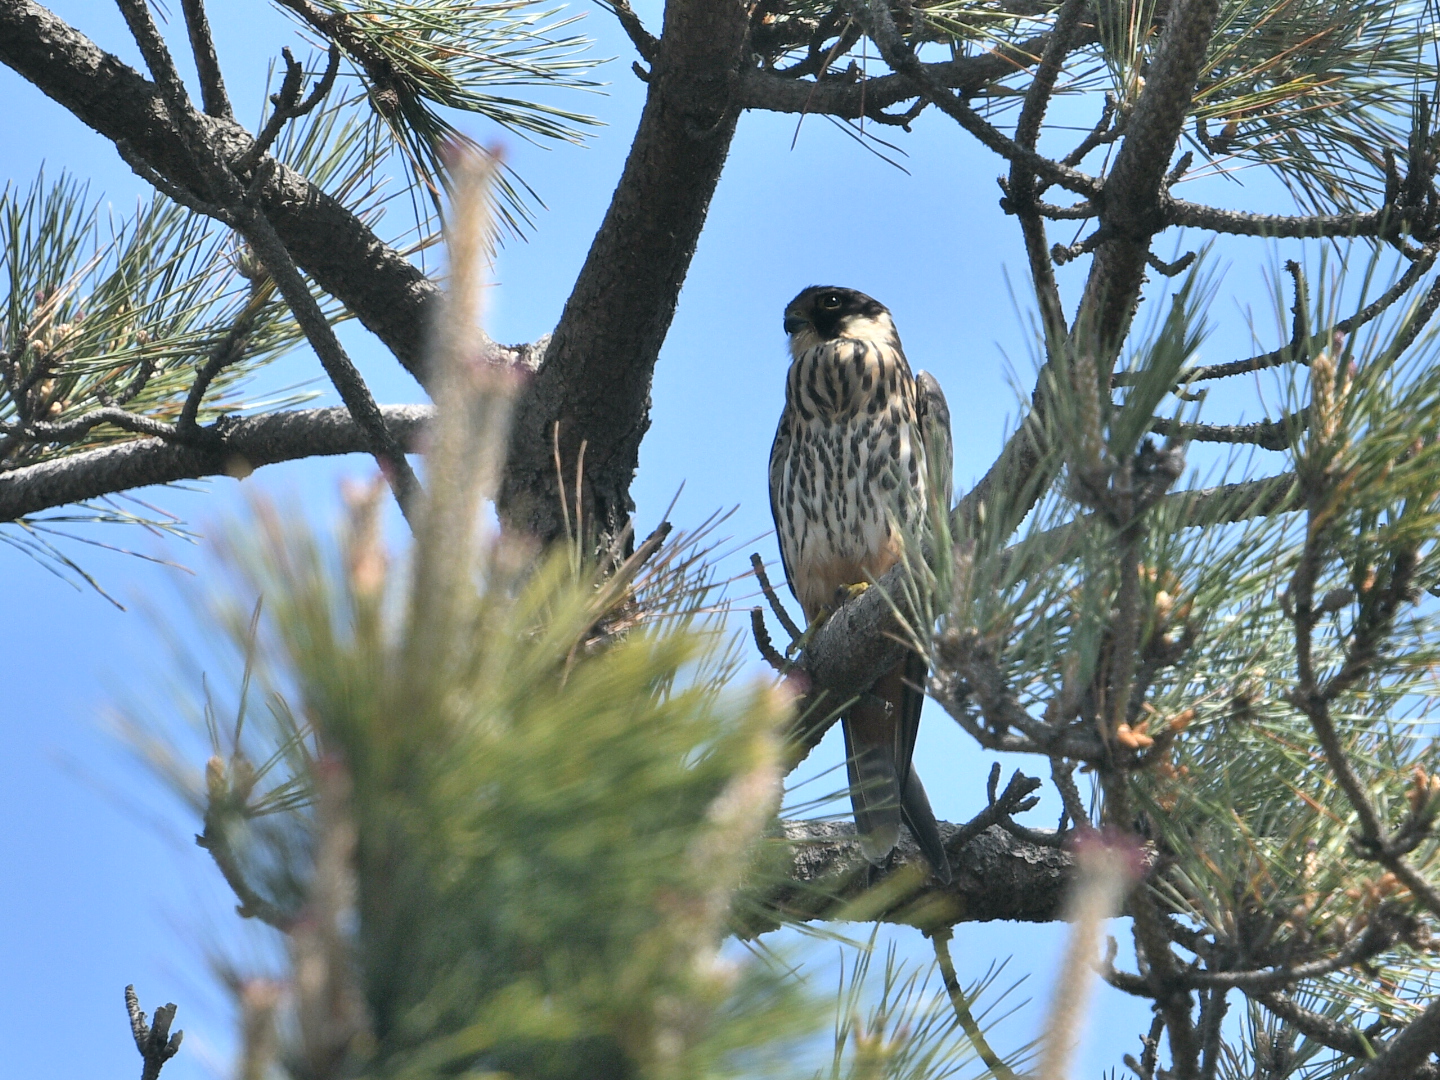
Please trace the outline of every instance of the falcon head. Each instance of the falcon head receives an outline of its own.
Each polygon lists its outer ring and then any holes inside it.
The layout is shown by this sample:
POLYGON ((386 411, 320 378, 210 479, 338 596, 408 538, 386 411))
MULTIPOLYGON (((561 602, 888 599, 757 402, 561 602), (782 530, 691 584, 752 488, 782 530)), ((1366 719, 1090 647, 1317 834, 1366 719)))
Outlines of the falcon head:
POLYGON ((798 294, 785 309, 784 328, 789 337, 792 355, 797 357, 819 343, 840 338, 871 340, 887 343, 898 349, 899 341, 890 313, 884 305, 865 294, 853 289, 831 286, 810 286, 798 294))

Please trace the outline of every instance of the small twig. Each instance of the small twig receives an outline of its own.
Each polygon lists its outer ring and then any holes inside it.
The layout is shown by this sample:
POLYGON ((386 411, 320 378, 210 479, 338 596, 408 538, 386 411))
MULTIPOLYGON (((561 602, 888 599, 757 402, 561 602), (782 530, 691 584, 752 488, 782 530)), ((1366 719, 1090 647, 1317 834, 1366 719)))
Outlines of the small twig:
POLYGON ((997 1080, 1016 1080, 1016 1074, 991 1047, 971 1012, 970 1005, 958 980, 948 945, 954 933, 948 926, 933 931, 930 935, 945 987, 950 998, 957 1020, 964 1031, 972 1046, 997 1080))
POLYGON ((109 406, 125 406, 145 389, 156 370, 155 360, 149 356, 142 356, 137 371, 125 388, 117 395, 112 397, 104 393, 96 395, 103 404, 109 406))
POLYGON ((1424 1011, 1388 1042, 1384 1051, 1362 1071, 1354 1075, 1356 1080, 1399 1080, 1419 1075, 1419 1070, 1440 1042, 1440 998, 1435 998, 1424 1011))
POLYGON ((270 282, 253 282, 249 301, 240 312, 223 338, 212 348, 205 361, 199 368, 175 425, 180 432, 189 432, 197 429, 197 417, 205 395, 215 378, 226 368, 243 359, 247 342, 273 288, 270 282))
POLYGON ((1172 187, 1181 180, 1193 163, 1194 157, 1192 152, 1186 150, 1176 162, 1165 178, 1165 185, 1167 189, 1172 187))
POLYGON ((233 112, 225 87, 207 17, 202 0, 180 0, 201 87, 203 109, 207 115, 221 119, 233 119, 233 112))
POLYGON ((1212 988, 1208 993, 1201 996, 1200 1018, 1199 1023, 1202 1053, 1201 1059, 1200 1080, 1216 1080, 1221 1052, 1221 1027, 1228 1008, 1226 992, 1219 988, 1212 988))
POLYGON ((602 4, 610 9, 642 58, 648 62, 653 62, 660 51, 660 41, 645 28, 641 19, 634 11, 627 0, 602 0, 602 4))
POLYGON ((790 666, 784 658, 776 651, 764 622, 764 611, 762 607, 756 606, 751 609, 751 628, 756 645, 763 659, 778 673, 783 675, 788 671, 790 666))
MULTIPOLYGON (((1035 208, 1036 174, 1020 161, 1012 161, 1003 207, 1018 217, 1044 328, 1047 350, 1053 353, 1062 347, 1066 334, 1064 311, 1049 252, 1044 220, 1035 208)), ((1026 151, 1034 151, 1055 84, 1087 7, 1087 0, 1065 0, 1057 14, 1043 55, 1027 90, 1015 130, 1015 143, 1026 151)))
POLYGON ((906 131, 910 131, 910 125, 920 114, 929 103, 923 98, 919 98, 902 114, 891 114, 878 109, 869 110, 866 114, 869 119, 882 124, 900 127, 906 131))
POLYGON ((1124 1063, 1132 1069, 1141 1080, 1153 1080, 1158 1054, 1160 1037, 1164 1030, 1164 1017, 1156 1013, 1149 1032, 1142 1040, 1142 1056, 1138 1062, 1129 1054, 1124 1055, 1124 1063))
POLYGON ((1168 225, 1202 229, 1217 233, 1274 238, 1343 238, 1388 236, 1399 228, 1401 221, 1387 210, 1325 215, 1271 215, 1229 210, 1167 198, 1164 202, 1166 221, 1168 225))
POLYGON ((1123 133, 1123 124, 1118 124, 1112 129, 1110 125, 1118 106, 1118 96, 1112 91, 1106 91, 1101 116, 1092 130, 1075 149, 1061 159, 1061 164, 1071 167, 1078 166, 1091 151, 1100 145, 1111 143, 1123 133))
POLYGON ((9 435, 17 434, 35 441, 62 444, 78 439, 100 424, 109 424, 134 433, 176 441, 180 441, 180 433, 175 426, 116 407, 102 407, 88 412, 73 420, 60 424, 38 421, 10 428, 0 424, 0 432, 9 435))
POLYGON ((1164 276, 1169 277, 1177 276, 1194 263, 1198 254, 1192 250, 1173 262, 1166 262, 1161 260, 1152 252, 1147 255, 1147 264, 1164 276))
POLYGON ((988 806, 960 828, 945 842, 947 850, 958 852, 971 840, 995 824, 1030 842, 1052 847, 1060 845, 1052 835, 1025 829, 1011 820, 1013 814, 1022 813, 1038 804, 1039 799, 1032 794, 1042 783, 1039 779, 1026 776, 1018 771, 1013 774, 1004 791, 997 797, 995 793, 1002 767, 997 761, 992 767, 987 786, 988 806))
POLYGON ((1103 226, 1084 239, 1068 246, 1057 243, 1051 248, 1050 255, 1056 265, 1064 265, 1094 250, 1104 240, 1104 231, 1103 226))
POLYGON ((1384 906, 1363 931, 1330 956, 1304 963, 1241 971, 1188 971, 1177 974, 1178 984, 1193 989, 1221 988, 1226 989, 1238 988, 1248 993, 1281 989, 1360 964, 1392 947, 1402 935, 1403 923, 1397 908, 1384 906))
POLYGON ((274 143, 286 124, 311 112, 330 92, 337 76, 341 52, 339 46, 332 42, 329 50, 326 70, 308 97, 303 102, 299 99, 303 88, 304 71, 287 46, 281 49, 286 71, 280 91, 270 97, 273 109, 264 126, 251 145, 231 166, 238 173, 243 174, 254 168, 274 143))
POLYGON ((1044 202, 1037 199, 1034 203, 1036 211, 1044 217, 1051 220, 1089 220, 1099 215, 1099 209, 1089 200, 1069 206, 1059 206, 1044 202))
POLYGON ((770 582, 761 557, 758 553, 752 553, 751 563, 763 593, 776 617, 793 642, 801 638, 804 634, 788 613, 770 582))
MULTIPOLYGON (((1195 368, 1183 373, 1187 382, 1208 381, 1262 370, 1292 362, 1308 364, 1310 348, 1327 345, 1335 333, 1348 334, 1376 318, 1407 293, 1431 267, 1440 253, 1440 243, 1432 242, 1426 246, 1424 256, 1411 264, 1397 281, 1377 299, 1319 335, 1297 344, 1294 340, 1275 350, 1246 359, 1195 368)), ((1416 315, 1414 333, 1418 334, 1440 301, 1440 282, 1437 283, 1416 315)), ((1407 347, 1413 335, 1400 346, 1407 347)))
POLYGON ((138 176, 175 203, 199 214, 213 218, 231 227, 236 226, 233 217, 223 208, 170 181, 161 175, 147 162, 143 160, 127 140, 119 139, 114 144, 118 154, 138 176))
POLYGON ((1090 824, 1089 815, 1073 777, 1074 764, 1066 765, 1062 758, 1051 757, 1052 781, 1061 797, 1065 811, 1076 827, 1082 827, 1090 824))
POLYGON ((146 1014, 141 1010, 133 984, 125 987, 125 1000, 135 1044, 143 1059, 142 1080, 157 1080, 164 1064, 176 1055, 183 1039, 183 1031, 169 1032, 178 1008, 173 1002, 156 1009, 153 1024, 147 1024, 146 1014))

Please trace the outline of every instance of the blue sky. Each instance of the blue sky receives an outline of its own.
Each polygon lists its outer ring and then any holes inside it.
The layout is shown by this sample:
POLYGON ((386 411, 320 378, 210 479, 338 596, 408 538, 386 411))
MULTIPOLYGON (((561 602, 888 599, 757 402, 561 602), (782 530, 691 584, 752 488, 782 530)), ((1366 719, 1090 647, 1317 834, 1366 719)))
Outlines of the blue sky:
MULTIPOLYGON (((634 490, 642 536, 684 486, 672 520, 684 527, 733 506, 734 572, 752 549, 772 557, 765 463, 784 391, 783 305, 804 285, 827 282, 861 288, 891 307, 913 365, 934 371, 947 391, 954 420, 957 490, 982 475, 1017 417, 1017 382, 1027 394, 1032 367, 1019 228, 998 209, 997 161, 941 116, 925 114, 910 137, 888 130, 906 151, 907 175, 864 151, 822 117, 794 118, 753 112, 744 117, 655 375, 653 417, 634 490)), ((0 860, 6 871, 0 899, 0 1011, 28 1038, 12 1040, 0 1076, 125 1076, 137 1065, 120 998, 125 983, 135 982, 146 1008, 176 1000, 187 1044, 164 1074, 174 1080, 228 1075, 230 1006, 205 967, 207 949, 247 950, 216 872, 189 839, 198 826, 130 757, 106 724, 118 701, 162 719, 174 712, 175 679, 160 629, 187 634, 179 572, 104 551, 74 550, 128 611, 60 580, 19 554, 0 547, 6 591, 0 641, 9 677, 0 710, 0 860)), ((532 340, 552 327, 607 203, 638 118, 644 88, 629 72, 632 49, 597 7, 580 28, 598 40, 593 55, 622 58, 599 69, 606 95, 569 95, 569 103, 607 121, 586 147, 538 148, 504 137, 510 161, 547 203, 530 242, 510 244, 500 257, 487 325, 498 341, 532 340)), ((0 69, 0 176, 25 187, 41 168, 83 176, 122 214, 144 189, 107 144, 10 72, 0 69)), ((145 493, 205 534, 259 489, 297 499, 317 521, 334 518, 338 479, 369 474, 369 460, 356 457, 271 467, 247 479, 145 493)), ((1020 993, 1038 1000, 1000 1027, 1000 1046, 1028 1040, 1047 992, 1046 972, 1063 942, 1063 928, 990 924, 959 926, 953 948, 966 978, 1013 954, 1007 974, 1029 976, 1020 993)), ((211 9, 228 84, 242 120, 255 122, 268 63, 284 44, 298 46, 292 23, 259 0, 234 0, 211 9)), ((1277 343, 1263 270, 1297 250, 1249 242, 1219 246, 1211 263, 1225 273, 1205 360, 1233 359, 1251 352, 1244 308, 1253 304, 1266 349, 1277 343)), ((915 757, 940 817, 962 821, 980 809, 990 761, 932 706, 915 757)), ((1114 993, 1102 992, 1081 1076, 1096 1077, 1137 1047, 1149 1010, 1114 993)), ((423 401, 415 382, 361 329, 347 325, 345 340, 381 402, 423 401)), ((139 65, 115 8, 99 0, 71 0, 52 6, 106 48, 139 65)), ((1218 179, 1191 186, 1188 197, 1271 209, 1287 205, 1273 182, 1250 172, 1245 188, 1218 179)), ((199 569, 204 555, 183 543, 112 533, 104 538, 199 569)), ((265 385, 283 385, 320 374, 313 356, 302 350, 265 375, 265 385)), ((1087 129, 1093 120, 1089 103, 1058 110, 1087 129)), ((1085 267, 1060 271, 1071 304, 1085 267)), ((815 758, 817 768, 840 760, 833 738, 815 758)), ((918 935, 898 934, 908 951, 926 952, 918 935)), ((636 5, 658 29, 658 3, 636 5)), ((466 130, 490 142, 496 133, 471 123, 466 130)), ((1054 824, 1048 803, 1034 823, 1054 824)))

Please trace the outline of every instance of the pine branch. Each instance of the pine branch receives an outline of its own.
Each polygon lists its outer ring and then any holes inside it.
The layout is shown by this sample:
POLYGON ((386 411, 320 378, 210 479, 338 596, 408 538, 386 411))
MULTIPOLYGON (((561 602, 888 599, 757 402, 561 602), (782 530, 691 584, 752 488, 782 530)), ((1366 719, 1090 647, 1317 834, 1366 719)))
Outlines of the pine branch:
POLYGON ((222 119, 233 119, 233 113, 221 72, 203 0, 181 0, 182 8, 202 90, 202 102, 206 115, 222 119))
POLYGON ((617 187, 555 329, 543 363, 517 406, 499 507, 505 523, 547 542, 566 535, 554 461, 557 442, 565 476, 574 477, 584 444, 583 520, 599 534, 600 546, 623 532, 632 508, 629 491, 648 417, 653 371, 743 107, 739 97, 740 73, 748 67, 748 6, 738 0, 668 0, 661 39, 638 128, 617 187))
POLYGON ((1165 217, 1168 225, 1203 229, 1215 233, 1273 238, 1349 238, 1382 236, 1388 228, 1399 226, 1392 214, 1385 210, 1351 214, 1313 215, 1271 215, 1221 209, 1177 200, 1169 200, 1165 208, 1165 217))
POLYGON ((1300 1005, 1283 991, 1276 990, 1249 994, 1249 996, 1278 1018, 1289 1024, 1305 1035, 1330 1048, 1361 1059, 1372 1057, 1375 1048, 1359 1029, 1317 1013, 1300 1005))
MULTIPOLYGON (((744 108, 786 113, 828 115, 846 119, 873 118, 883 110, 918 97, 924 98, 911 76, 898 73, 855 81, 837 78, 802 79, 796 76, 811 73, 814 64, 781 72, 749 67, 740 77, 738 92, 744 108)), ((1036 65, 1051 39, 1048 32, 1014 43, 1001 43, 977 55, 923 65, 925 81, 954 92, 960 100, 971 98, 992 84, 1036 65)), ((1093 42, 1095 35, 1091 27, 1088 34, 1075 41, 1076 46, 1093 42)))
POLYGON ((1164 227, 1163 200, 1169 197, 1163 188, 1172 155, 1188 113, 1219 10, 1219 0, 1177 0, 1169 8, 1158 47, 1148 67, 1145 87, 1127 121, 1124 137, 1105 182, 1100 222, 1107 233, 1092 262, 1076 325, 1093 336, 1107 364, 1127 334, 1149 257, 1151 238, 1164 227))
POLYGON ((1385 1051, 1356 1075, 1356 1080, 1405 1080, 1415 1075, 1440 1045, 1440 998, 1435 998, 1422 1013, 1387 1043, 1385 1051))
MULTIPOLYGON (((1019 162, 1012 161, 1003 208, 1019 217, 1049 354, 1054 355, 1062 348, 1066 333, 1065 317, 1050 255, 1043 219, 1035 207, 1035 173, 1019 162)), ((1045 114, 1064 60, 1075 44, 1082 17, 1088 9, 1088 0, 1065 0, 1058 13, 1041 61, 1027 90, 1014 135, 1017 144, 1029 152, 1035 149, 1045 114)))
POLYGON ((1016 1074, 992 1048, 974 1017, 957 976, 948 945, 954 935, 948 926, 931 933, 936 959, 942 975, 942 979, 957 1019, 974 1049, 996 1080, 1016 1080, 1016 1074))
POLYGON ((887 63, 898 73, 910 80, 915 90, 930 100, 985 146, 1013 163, 1018 163, 1044 180, 1089 197, 1097 195, 1101 181, 1025 148, 987 122, 937 79, 934 73, 918 60, 913 50, 901 37, 886 4, 873 4, 866 0, 854 0, 851 11, 865 26, 887 63))
POLYGON ((941 821, 939 827, 955 873, 950 886, 937 884, 913 839, 903 829, 900 843, 888 868, 874 872, 861 853, 852 822, 783 821, 781 827, 783 839, 792 852, 789 879, 775 883, 745 906, 737 932, 752 937, 776 928, 784 921, 874 920, 933 928, 969 921, 1047 922, 1060 917, 1074 856, 1056 846, 1027 844, 995 825, 961 843, 954 842, 962 827, 941 821))
POLYGON ((1176 975, 1179 984, 1191 989, 1237 988, 1251 994, 1290 988, 1307 979, 1313 979, 1359 965, 1392 947, 1403 937, 1411 923, 1392 905, 1381 909, 1362 931, 1330 954, 1311 961, 1243 971, 1191 971, 1176 975))
MULTIPOLYGON (((253 192, 258 203, 302 268, 328 293, 336 297, 385 343, 404 367, 422 379, 429 309, 440 293, 416 265, 387 245, 342 204, 285 166, 277 166, 253 192)), ((158 87, 33 0, 0 0, 0 63, 4 63, 97 132, 118 144, 123 143, 177 188, 202 193, 206 186, 174 123, 170 122, 158 87)), ((253 144, 251 133, 229 119, 206 117, 200 121, 227 161, 241 157, 253 144)))
MULTIPOLYGON (((240 231, 287 303, 345 406, 372 440, 371 449, 392 488, 403 513, 412 523, 419 483, 401 448, 395 443, 370 392, 300 274, 288 249, 266 216, 256 209, 251 192, 242 187, 220 143, 203 127, 144 0, 117 0, 140 50, 155 77, 168 112, 201 175, 203 190, 189 206, 240 231)), ((286 81, 276 105, 276 115, 298 115, 300 87, 299 66, 288 57, 286 81)), ((329 88, 338 57, 332 49, 332 69, 307 104, 311 109, 329 88)), ((251 182, 252 186, 275 168, 273 161, 251 182)), ((140 175, 158 179, 145 162, 140 175)), ((143 164, 132 156, 131 164, 143 164)))
POLYGON ((1248 424, 1216 425, 1177 421, 1162 417, 1155 418, 1151 429, 1155 434, 1182 441, 1248 444, 1265 450, 1280 451, 1287 450, 1308 424, 1308 413, 1248 424))
MULTIPOLYGON (((213 429, 219 440, 212 446, 154 438, 139 439, 0 472, 0 521, 13 521, 45 510, 146 486, 214 476, 244 476, 262 465, 308 457, 367 452, 366 434, 344 408, 285 411, 246 418, 223 420, 213 429)), ((398 444, 414 448, 434 411, 428 406, 384 406, 380 412, 398 444)))

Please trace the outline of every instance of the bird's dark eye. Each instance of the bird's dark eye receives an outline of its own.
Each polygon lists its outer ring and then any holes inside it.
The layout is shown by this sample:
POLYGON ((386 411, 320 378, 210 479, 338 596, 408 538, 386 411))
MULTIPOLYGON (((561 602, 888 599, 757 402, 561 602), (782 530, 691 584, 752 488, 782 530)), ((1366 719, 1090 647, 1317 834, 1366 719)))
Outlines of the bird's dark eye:
POLYGON ((823 295, 820 300, 821 307, 830 310, 838 309, 842 303, 840 294, 832 292, 823 295))

